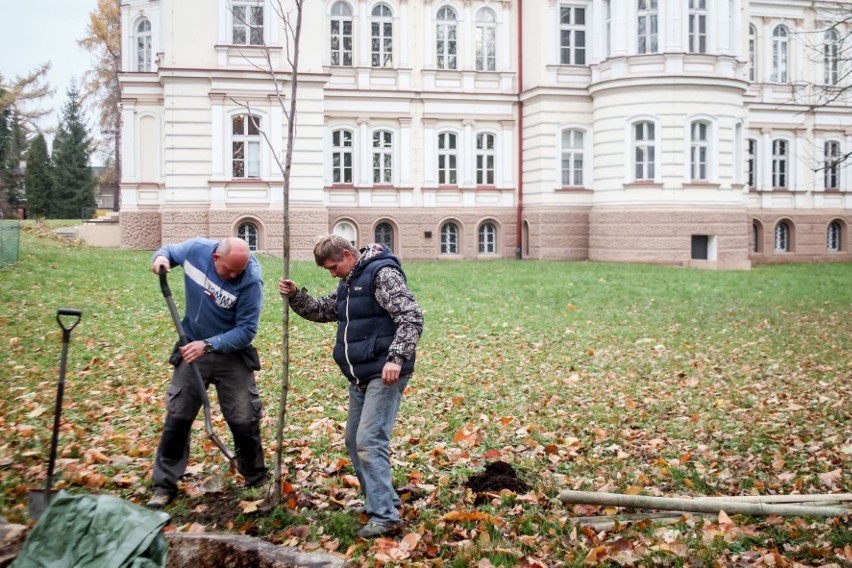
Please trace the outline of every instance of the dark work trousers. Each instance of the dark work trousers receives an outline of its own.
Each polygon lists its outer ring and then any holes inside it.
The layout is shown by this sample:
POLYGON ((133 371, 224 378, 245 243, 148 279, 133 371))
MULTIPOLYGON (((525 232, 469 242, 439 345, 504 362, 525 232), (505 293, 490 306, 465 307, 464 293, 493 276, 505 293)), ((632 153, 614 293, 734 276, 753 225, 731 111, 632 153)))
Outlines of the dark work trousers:
MULTIPOLYGON (((260 421, 262 414, 262 406, 253 371, 247 367, 239 353, 208 353, 196 361, 206 386, 215 385, 222 413, 233 435, 237 470, 244 476, 247 487, 266 480, 268 471, 265 465, 260 433, 260 421)), ((171 384, 167 391, 167 413, 159 446, 155 458, 153 472, 154 489, 174 495, 177 491, 177 481, 185 473, 189 456, 191 427, 202 406, 202 399, 191 367, 182 360, 174 370, 171 384)))

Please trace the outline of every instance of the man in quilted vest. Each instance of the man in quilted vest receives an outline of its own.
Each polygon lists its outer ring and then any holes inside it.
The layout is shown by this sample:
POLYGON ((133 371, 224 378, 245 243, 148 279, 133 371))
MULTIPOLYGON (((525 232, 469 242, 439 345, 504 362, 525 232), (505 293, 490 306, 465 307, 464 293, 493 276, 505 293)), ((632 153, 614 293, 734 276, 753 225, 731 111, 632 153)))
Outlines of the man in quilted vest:
POLYGON ((336 290, 323 298, 312 298, 305 289, 299 290, 293 281, 281 278, 279 282, 279 292, 290 299, 290 306, 299 316, 314 322, 338 322, 334 358, 349 382, 349 408, 346 428, 345 443, 364 494, 368 523, 358 531, 358 537, 369 538, 393 534, 400 531, 399 498, 392 485, 389 451, 390 438, 404 391, 414 370, 416 346, 423 332, 423 313, 408 287, 400 262, 387 246, 372 244, 359 251, 346 239, 336 234, 321 239, 314 248, 315 263, 340 280, 336 290))

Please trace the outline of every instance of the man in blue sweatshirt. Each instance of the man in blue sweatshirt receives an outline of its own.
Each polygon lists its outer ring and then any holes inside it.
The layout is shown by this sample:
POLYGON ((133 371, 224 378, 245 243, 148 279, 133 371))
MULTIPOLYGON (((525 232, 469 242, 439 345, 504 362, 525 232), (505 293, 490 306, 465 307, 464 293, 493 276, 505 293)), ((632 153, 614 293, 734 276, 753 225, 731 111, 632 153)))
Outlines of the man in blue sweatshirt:
POLYGON ((217 241, 198 238, 164 246, 154 253, 151 270, 158 275, 162 266, 168 271, 178 265, 183 266, 186 301, 182 324, 189 342, 175 350, 170 361, 175 366, 172 380, 167 392, 167 413, 153 468, 154 495, 146 506, 160 510, 174 499, 178 490, 177 481, 185 473, 188 460, 191 427, 202 405, 202 398, 196 386, 190 364, 196 363, 206 384, 215 384, 221 409, 234 438, 237 470, 243 475, 247 487, 262 485, 268 478, 260 436, 261 403, 253 372, 260 369, 258 354, 251 344, 257 332, 262 303, 263 287, 260 265, 244 240, 232 237, 217 241))

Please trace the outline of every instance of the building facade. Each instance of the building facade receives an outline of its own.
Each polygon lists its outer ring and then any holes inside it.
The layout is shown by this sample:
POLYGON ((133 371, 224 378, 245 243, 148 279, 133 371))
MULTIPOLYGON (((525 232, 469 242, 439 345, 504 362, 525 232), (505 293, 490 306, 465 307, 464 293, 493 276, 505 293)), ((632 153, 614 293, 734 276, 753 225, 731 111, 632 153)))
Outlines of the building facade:
MULTIPOLYGON (((852 176, 843 158, 852 151, 844 19, 852 14, 849 2, 793 0, 305 0, 303 10, 293 165, 288 199, 292 258, 309 258, 315 238, 333 231, 359 244, 385 242, 406 259, 516 258, 642 262, 743 269, 754 263, 851 259, 849 228, 852 223, 852 176)), ((253 248, 280 255, 284 223, 283 159, 289 118, 292 39, 269 0, 122 0, 122 147, 121 222, 123 247, 148 249, 196 235, 245 237, 253 248)))

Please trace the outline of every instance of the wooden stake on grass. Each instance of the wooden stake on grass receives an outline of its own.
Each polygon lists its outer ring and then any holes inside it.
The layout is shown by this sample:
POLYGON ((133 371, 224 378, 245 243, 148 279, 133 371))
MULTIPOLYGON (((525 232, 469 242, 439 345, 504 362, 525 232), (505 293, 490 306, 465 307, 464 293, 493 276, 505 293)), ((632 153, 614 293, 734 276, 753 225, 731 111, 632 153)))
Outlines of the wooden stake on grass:
POLYGON ((729 514, 742 514, 754 516, 776 515, 781 516, 804 516, 835 517, 852 514, 849 509, 838 507, 753 503, 722 498, 714 499, 694 499, 674 498, 564 490, 558 495, 562 504, 592 504, 647 509, 672 510, 705 513, 718 513, 723 510, 729 514))

